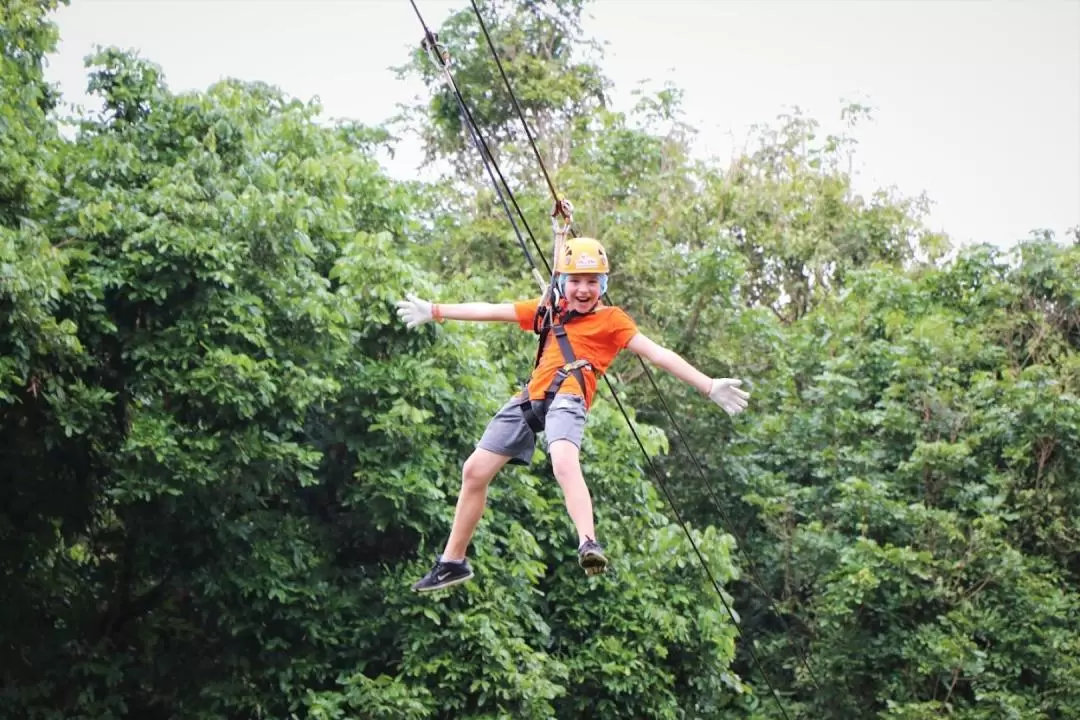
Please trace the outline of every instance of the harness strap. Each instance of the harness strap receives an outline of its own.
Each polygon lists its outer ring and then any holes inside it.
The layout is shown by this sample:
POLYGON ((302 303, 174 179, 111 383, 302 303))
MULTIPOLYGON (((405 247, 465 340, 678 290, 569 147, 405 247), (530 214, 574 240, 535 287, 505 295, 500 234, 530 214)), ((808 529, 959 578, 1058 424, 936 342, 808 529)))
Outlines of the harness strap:
POLYGON ((552 328, 566 364, 557 372, 548 391, 557 390, 565 380, 569 371, 577 381, 584 397, 586 387, 582 370, 587 367, 591 370, 591 365, 586 361, 577 359, 565 330, 564 324, 559 323, 552 328))
POLYGON ((578 383, 584 396, 586 389, 583 370, 593 371, 591 364, 586 360, 577 359, 563 324, 583 315, 571 311, 563 323, 551 324, 549 320, 542 329, 536 364, 538 365, 543 351, 547 332, 553 332, 564 360, 564 364, 555 374, 542 399, 533 401, 529 396, 527 381, 520 397, 519 405, 530 428, 537 433, 543 431, 546 423, 546 414, 550 404, 566 379, 572 375, 578 383))

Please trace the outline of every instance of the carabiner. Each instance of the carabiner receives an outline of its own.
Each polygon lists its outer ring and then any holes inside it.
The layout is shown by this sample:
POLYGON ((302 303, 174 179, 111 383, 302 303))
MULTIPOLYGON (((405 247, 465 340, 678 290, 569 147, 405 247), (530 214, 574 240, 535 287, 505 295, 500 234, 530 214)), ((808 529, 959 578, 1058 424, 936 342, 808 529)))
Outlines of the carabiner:
POLYGON ((556 199, 551 214, 553 231, 557 236, 561 236, 564 240, 572 225, 573 219, 573 206, 571 202, 565 199, 556 199), (558 222, 560 217, 566 221, 562 223, 558 222))

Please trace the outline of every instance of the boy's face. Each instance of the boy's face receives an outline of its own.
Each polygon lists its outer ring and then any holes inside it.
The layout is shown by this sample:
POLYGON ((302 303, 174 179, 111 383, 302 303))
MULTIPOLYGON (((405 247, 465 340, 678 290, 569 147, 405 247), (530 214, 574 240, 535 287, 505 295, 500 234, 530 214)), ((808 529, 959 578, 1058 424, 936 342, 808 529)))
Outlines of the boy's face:
POLYGON ((594 274, 571 274, 566 277, 565 294, 568 305, 568 309, 580 312, 587 312, 594 306, 600 296, 600 283, 599 276, 594 274))

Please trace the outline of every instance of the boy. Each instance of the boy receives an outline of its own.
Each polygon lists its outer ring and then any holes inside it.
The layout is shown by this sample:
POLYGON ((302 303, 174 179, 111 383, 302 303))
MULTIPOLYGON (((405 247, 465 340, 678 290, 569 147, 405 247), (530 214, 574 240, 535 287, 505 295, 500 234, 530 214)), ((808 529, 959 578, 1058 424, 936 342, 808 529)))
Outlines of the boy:
MULTIPOLYGON (((556 263, 557 282, 563 301, 537 365, 523 393, 509 400, 490 421, 475 450, 463 465, 462 482, 450 537, 431 571, 412 586, 415 592, 429 592, 462 583, 474 576, 465 553, 484 509, 488 485, 505 464, 530 464, 538 431, 544 431, 554 474, 579 537, 579 563, 589 576, 605 571, 608 561, 595 535, 591 497, 580 468, 579 453, 587 412, 595 393, 597 380, 624 347, 698 389, 733 416, 746 408, 749 394, 739 388, 742 381, 728 378, 710 379, 678 355, 646 337, 622 309, 601 305, 600 298, 607 290, 608 258, 601 244, 593 238, 571 238, 565 242, 556 263)), ((501 304, 482 303, 434 304, 410 296, 397 304, 399 316, 409 328, 444 319, 515 322, 523 329, 531 331, 540 299, 501 304)))

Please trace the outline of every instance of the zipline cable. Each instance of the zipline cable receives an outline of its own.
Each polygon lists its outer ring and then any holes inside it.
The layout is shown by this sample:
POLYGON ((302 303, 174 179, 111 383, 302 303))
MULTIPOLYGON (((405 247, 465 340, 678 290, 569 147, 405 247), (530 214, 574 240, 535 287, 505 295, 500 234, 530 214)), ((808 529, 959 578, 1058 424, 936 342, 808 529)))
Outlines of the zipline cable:
POLYGON ((521 121, 530 145, 539 164, 541 171, 554 200, 558 203, 559 199, 557 192, 541 156, 534 138, 525 119, 522 109, 511 87, 498 54, 495 49, 485 22, 475 0, 469 0, 497 65, 500 74, 509 92, 511 100, 517 114, 521 121))
MULTIPOLYGON (((535 264, 530 255, 519 230, 513 220, 502 193, 488 164, 488 159, 497 170, 497 163, 490 153, 485 154, 486 147, 479 138, 479 131, 447 66, 445 58, 439 53, 436 37, 427 26, 414 0, 409 0, 425 32, 425 43, 432 43, 428 53, 433 53, 439 60, 440 66, 444 73, 448 83, 453 90, 463 114, 466 118, 469 129, 489 176, 497 191, 504 208, 513 225, 521 246, 534 272, 538 272, 535 264)), ((720 600, 732 621, 736 633, 742 636, 742 631, 738 624, 735 614, 726 599, 707 562, 678 510, 673 498, 639 436, 633 423, 618 397, 609 379, 604 376, 607 385, 642 452, 652 473, 656 479, 675 515, 677 521, 686 536, 720 600)), ((777 691, 773 686, 757 654, 753 649, 752 644, 748 642, 745 646, 785 720, 790 719, 777 691)), ((543 172, 554 195, 554 188, 544 167, 543 172)), ((533 148, 539 160, 539 154, 534 143, 533 148)), ((514 104, 520 111, 520 107, 515 100, 514 104)), ((555 193, 556 204, 560 201, 555 193)), ((477 9, 474 2, 473 7, 477 9)), ((505 81, 507 76, 503 75, 505 81)), ((503 178, 500 171, 499 176, 503 178)))
MULTIPOLYGON (((741 638, 743 635, 734 612, 724 595, 710 567, 689 530, 673 498, 637 432, 635 427, 609 380, 607 382, 608 387, 634 438, 642 452, 652 473, 665 496, 679 524, 691 545, 697 558, 721 602, 731 619, 736 632, 741 638)), ((751 642, 744 646, 749 653, 772 697, 785 720, 790 719, 777 691, 770 680, 751 642)))
POLYGON ((517 212, 519 218, 550 275, 550 270, 543 252, 538 243, 507 183, 480 132, 449 69, 447 57, 440 49, 437 37, 427 26, 414 0, 409 0, 424 30, 424 47, 430 56, 436 60, 447 84, 450 88, 466 121, 470 135, 502 206, 511 224, 536 280, 543 286, 543 282, 539 275, 539 270, 529 251, 522 234, 507 203, 507 195, 517 212), (503 184, 502 189, 495 177, 496 173, 503 184), (504 196, 503 187, 506 192, 504 196))
MULTIPOLYGON (((476 0, 470 0, 471 5, 514 108, 521 123, 554 200, 559 201, 558 193, 552 181, 520 105, 510 83, 476 0)), ((713 486, 676 420, 660 390, 651 371, 643 360, 639 358, 643 370, 691 460, 697 469, 712 501, 715 508, 741 547, 747 547, 724 510, 713 486)), ((756 565, 748 553, 744 553, 752 575, 773 613, 781 623, 790 642, 792 638, 791 629, 773 599, 765 589, 765 585, 757 571, 756 565)), ((795 642, 790 644, 818 692, 822 691, 820 683, 808 660, 795 642)), ((611 304, 610 295, 606 293, 611 304)))

